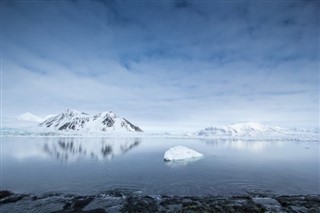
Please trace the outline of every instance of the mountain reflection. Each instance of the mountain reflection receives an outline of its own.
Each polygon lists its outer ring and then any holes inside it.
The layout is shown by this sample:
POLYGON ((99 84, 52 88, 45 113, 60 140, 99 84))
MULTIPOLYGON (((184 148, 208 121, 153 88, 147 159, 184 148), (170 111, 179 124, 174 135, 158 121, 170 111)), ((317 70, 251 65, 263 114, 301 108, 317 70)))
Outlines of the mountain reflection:
POLYGON ((67 162, 71 162, 80 159, 108 160, 113 159, 116 155, 120 155, 125 153, 137 146, 141 143, 140 138, 99 138, 101 139, 93 138, 60 138, 55 141, 49 141, 44 144, 42 149, 44 153, 49 156, 54 158, 60 161, 67 162))

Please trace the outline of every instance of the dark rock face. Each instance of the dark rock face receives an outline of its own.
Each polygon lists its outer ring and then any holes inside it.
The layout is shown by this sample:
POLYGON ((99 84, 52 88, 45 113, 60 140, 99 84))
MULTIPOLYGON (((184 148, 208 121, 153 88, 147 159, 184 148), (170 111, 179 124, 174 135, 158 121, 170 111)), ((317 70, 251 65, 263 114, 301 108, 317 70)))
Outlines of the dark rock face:
POLYGON ((66 123, 59 128, 58 130, 64 130, 68 129, 69 124, 70 125, 69 121, 68 123, 66 123))
POLYGON ((108 127, 112 127, 113 126, 115 122, 112 118, 108 117, 107 117, 101 122, 108 127))
POLYGON ((190 196, 186 197, 170 196, 148 196, 120 190, 112 190, 105 193, 87 196, 77 196, 57 193, 41 195, 42 196, 15 194, 8 191, 0 191, 0 209, 4 212, 53 212, 57 213, 76 212, 123 212, 134 213, 138 212, 145 213, 169 212, 173 213, 180 212, 201 213, 228 212, 233 213, 240 212, 292 212, 303 213, 320 212, 320 195, 309 195, 285 196, 263 195, 241 196, 233 196, 229 197, 223 196, 216 196, 196 197, 190 196))
POLYGON ((141 129, 138 127, 129 122, 128 120, 124 119, 127 124, 136 131, 139 132, 143 132, 142 129, 141 129))

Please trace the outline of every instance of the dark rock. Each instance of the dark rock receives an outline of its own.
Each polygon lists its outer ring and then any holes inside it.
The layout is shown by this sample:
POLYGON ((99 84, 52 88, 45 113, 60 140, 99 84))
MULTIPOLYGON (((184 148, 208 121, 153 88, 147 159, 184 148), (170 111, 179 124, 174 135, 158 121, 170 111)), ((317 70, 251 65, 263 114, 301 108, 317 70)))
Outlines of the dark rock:
POLYGON ((0 191, 0 199, 2 199, 13 194, 12 192, 5 190, 4 191, 0 191))
POLYGON ((59 128, 58 130, 63 130, 68 129, 68 127, 70 124, 70 122, 68 122, 66 123, 59 128))
POLYGON ((76 197, 71 200, 72 201, 67 202, 63 208, 65 210, 80 210, 90 203, 94 198, 92 197, 76 197))
POLYGON ((115 122, 112 118, 108 117, 107 117, 101 122, 108 127, 112 127, 113 126, 115 122))
POLYGON ((101 194, 90 196, 76 196, 68 194, 56 193, 48 193, 40 196, 19 194, 15 194, 9 191, 0 191, 0 201, 1 209, 5 212, 53 212, 57 213, 78 212, 95 212, 99 213, 108 212, 139 212, 143 213, 170 212, 174 213, 178 212, 195 213, 199 212, 203 213, 224 212, 244 212, 299 212, 305 213, 314 212, 320 212, 320 195, 290 196, 261 195, 247 196, 233 196, 229 197, 217 196, 209 196, 205 197, 189 196, 182 197, 176 196, 152 196, 140 195, 128 190, 115 189, 101 194))
POLYGON ((22 195, 24 194, 18 195, 19 194, 14 194, 8 197, 6 197, 0 200, 0 204, 13 203, 18 201, 22 199, 28 195, 22 195))
POLYGON ((105 210, 101 208, 97 208, 97 209, 88 210, 86 211, 82 211, 85 213, 106 213, 106 211, 105 210))
POLYGON ((151 197, 147 196, 141 197, 135 196, 134 196, 127 198, 126 201, 122 210, 123 212, 136 213, 140 212, 147 213, 153 213, 157 211, 157 205, 155 199, 151 197))
POLYGON ((124 120, 130 127, 131 125, 131 129, 132 127, 135 131, 139 132, 143 132, 143 130, 129 122, 128 120, 124 119, 124 120))

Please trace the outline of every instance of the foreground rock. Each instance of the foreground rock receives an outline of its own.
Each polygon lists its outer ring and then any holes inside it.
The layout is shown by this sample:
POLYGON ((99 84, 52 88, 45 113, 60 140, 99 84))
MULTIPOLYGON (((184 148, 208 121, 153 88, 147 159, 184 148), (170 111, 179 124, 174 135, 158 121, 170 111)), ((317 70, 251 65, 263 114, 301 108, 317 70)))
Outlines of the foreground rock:
POLYGON ((74 212, 140 212, 188 212, 192 213, 201 212, 300 212, 304 213, 313 212, 320 212, 320 195, 288 196, 257 195, 247 196, 215 196, 197 197, 189 196, 185 197, 171 196, 148 196, 135 193, 116 190, 112 190, 101 194, 84 196, 79 196, 55 193, 36 196, 31 194, 25 195, 17 194, 7 191, 0 191, 0 208, 1 212, 53 212, 57 213, 74 212))
POLYGON ((184 146, 175 146, 166 151, 164 155, 164 160, 167 161, 181 160, 185 160, 195 158, 199 158, 204 156, 200 153, 196 151, 191 149, 184 146))

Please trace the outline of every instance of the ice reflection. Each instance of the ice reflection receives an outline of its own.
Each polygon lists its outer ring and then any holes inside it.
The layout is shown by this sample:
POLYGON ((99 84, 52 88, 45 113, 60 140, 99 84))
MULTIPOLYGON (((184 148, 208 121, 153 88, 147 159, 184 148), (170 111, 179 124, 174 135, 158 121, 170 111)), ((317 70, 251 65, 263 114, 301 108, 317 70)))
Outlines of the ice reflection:
POLYGON ((194 158, 191 158, 183 160, 166 161, 165 162, 166 166, 173 168, 182 167, 186 166, 203 158, 204 157, 198 157, 194 158))

